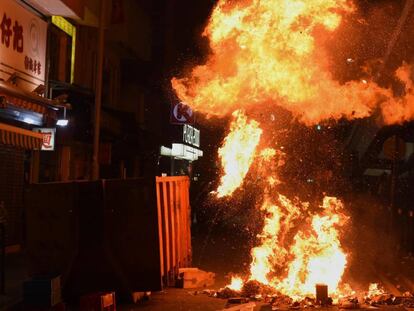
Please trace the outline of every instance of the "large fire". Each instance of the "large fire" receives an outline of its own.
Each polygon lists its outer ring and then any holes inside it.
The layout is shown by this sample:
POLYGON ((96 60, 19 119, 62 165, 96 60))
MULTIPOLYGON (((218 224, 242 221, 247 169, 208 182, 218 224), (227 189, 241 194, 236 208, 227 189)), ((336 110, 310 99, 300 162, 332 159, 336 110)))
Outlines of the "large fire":
MULTIPOLYGON (((271 163, 277 163, 280 167, 284 162, 280 159, 284 154, 271 148, 258 149, 261 131, 256 121, 247 122, 246 117, 239 110, 234 115, 235 119, 231 125, 231 131, 226 138, 223 147, 218 150, 222 161, 224 172, 217 194, 219 197, 231 195, 242 183, 255 157, 261 164, 258 173, 266 177, 267 184, 264 191, 265 195, 261 208, 265 217, 262 231, 259 236, 260 245, 253 248, 251 252, 252 260, 248 280, 255 280, 293 298, 297 298, 313 294, 315 290, 315 284, 327 284, 333 296, 341 296, 344 292, 339 285, 347 263, 347 257, 341 246, 340 237, 340 231, 348 220, 342 202, 333 197, 325 197, 320 207, 313 211, 309 205, 298 200, 291 200, 285 196, 274 191, 278 180, 277 172, 273 172, 269 170, 271 163)), ((240 288, 242 280, 235 276, 228 288, 240 288)))
MULTIPOLYGON (((252 165, 259 163, 264 168, 259 171, 266 183, 260 209, 265 216, 263 228, 259 236, 259 245, 251 250, 252 260, 248 280, 255 280, 291 297, 301 297, 314 293, 316 284, 321 283, 328 285, 330 293, 339 296, 350 289, 340 282, 347 265, 347 256, 341 244, 341 232, 348 220, 343 203, 334 197, 325 197, 319 208, 310 208, 309 204, 285 196, 277 192, 279 179, 272 170, 265 169, 276 162, 282 164, 279 151, 262 139, 263 129, 271 129, 273 125, 255 121, 253 110, 280 107, 290 112, 294 118, 308 125, 329 119, 337 120, 344 117, 349 119, 367 117, 376 110, 380 111, 385 123, 399 123, 414 118, 413 92, 410 66, 405 64, 394 74, 406 89, 403 97, 394 97, 392 90, 380 87, 373 79, 356 80, 345 82, 338 82, 331 72, 332 66, 327 47, 333 42, 336 31, 347 14, 353 14, 355 8, 352 2, 347 0, 219 0, 203 34, 210 39, 211 54, 204 65, 197 66, 185 77, 172 79, 172 85, 179 98, 189 104, 198 111, 208 115, 225 116, 233 114, 234 120, 230 126, 230 131, 219 151, 223 173, 217 192, 218 197, 231 196, 237 188, 241 187, 252 165)), ((240 288, 242 283, 240 278, 234 278, 230 287, 240 288)))

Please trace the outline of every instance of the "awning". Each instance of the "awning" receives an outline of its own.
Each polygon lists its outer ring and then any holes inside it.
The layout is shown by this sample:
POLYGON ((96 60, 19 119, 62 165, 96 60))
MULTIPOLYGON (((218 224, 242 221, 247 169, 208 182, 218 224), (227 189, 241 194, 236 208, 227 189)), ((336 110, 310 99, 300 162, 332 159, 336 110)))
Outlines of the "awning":
POLYGON ((43 142, 43 134, 34 132, 20 128, 12 126, 2 123, 0 123, 0 144, 3 144, 17 147, 32 150, 40 150, 43 142))
POLYGON ((5 104, 3 101, 3 105, 13 105, 23 109, 30 110, 44 115, 48 115, 53 118, 56 118, 56 112, 59 108, 63 108, 64 106, 56 100, 51 100, 29 92, 23 90, 15 86, 3 81, 0 81, 0 97, 3 97, 5 100, 5 104))

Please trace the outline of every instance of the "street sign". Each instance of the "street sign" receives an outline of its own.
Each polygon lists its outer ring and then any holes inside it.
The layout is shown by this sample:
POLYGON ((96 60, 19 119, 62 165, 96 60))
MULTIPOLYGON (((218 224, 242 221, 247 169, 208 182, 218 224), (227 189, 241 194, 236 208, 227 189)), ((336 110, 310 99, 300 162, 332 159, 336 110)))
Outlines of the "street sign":
POLYGON ((178 103, 173 103, 171 106, 171 111, 170 122, 173 124, 193 124, 195 120, 195 116, 193 111, 189 106, 184 103, 180 102, 176 102, 178 103))
POLYGON ((394 135, 386 140, 383 145, 383 152, 386 157, 391 160, 401 160, 405 157, 406 149, 406 144, 404 140, 394 135))
POLYGON ((55 139, 56 129, 54 128, 34 128, 33 131, 36 132, 41 133, 43 136, 43 142, 41 148, 42 151, 54 151, 55 149, 55 139))
POLYGON ((192 146, 200 147, 200 130, 197 129, 189 125, 185 124, 183 126, 183 142, 187 144, 194 145, 192 146))

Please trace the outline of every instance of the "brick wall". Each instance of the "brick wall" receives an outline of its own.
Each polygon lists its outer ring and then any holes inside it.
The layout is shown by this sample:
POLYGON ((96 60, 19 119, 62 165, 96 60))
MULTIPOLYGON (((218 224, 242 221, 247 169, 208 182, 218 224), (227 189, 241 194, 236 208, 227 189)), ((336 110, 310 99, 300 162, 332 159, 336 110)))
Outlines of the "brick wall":
POLYGON ((7 211, 6 235, 7 241, 7 245, 17 244, 22 242, 23 224, 23 198, 24 176, 24 150, 17 148, 0 144, 0 202, 3 201, 7 211))

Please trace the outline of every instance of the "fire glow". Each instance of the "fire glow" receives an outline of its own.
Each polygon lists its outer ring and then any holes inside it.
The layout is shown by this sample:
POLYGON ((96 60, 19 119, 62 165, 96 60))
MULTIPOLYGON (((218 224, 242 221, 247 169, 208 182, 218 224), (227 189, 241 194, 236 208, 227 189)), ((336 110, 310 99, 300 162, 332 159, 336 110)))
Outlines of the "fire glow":
MULTIPOLYGON (((410 77, 411 67, 405 64, 394 74, 406 89, 403 97, 394 97, 391 90, 381 87, 370 79, 357 79, 341 83, 335 79, 331 71, 327 46, 346 15, 354 12, 355 8, 350 0, 219 0, 203 34, 210 40, 211 54, 205 64, 194 67, 186 77, 172 78, 172 85, 178 97, 189 104, 196 110, 207 115, 224 116, 233 115, 229 133, 219 151, 223 172, 217 192, 218 197, 230 196, 242 186, 251 166, 260 163, 259 174, 267 181, 264 187, 260 208, 265 217, 262 231, 258 237, 259 245, 251 250, 252 260, 248 280, 255 280, 291 297, 302 297, 314 293, 316 283, 327 284, 332 295, 340 296, 350 291, 349 287, 340 282, 347 265, 347 256, 341 244, 341 232, 349 219, 341 201, 333 197, 325 197, 317 209, 310 209, 309 204, 281 195, 276 188, 280 182, 278 176, 271 170, 265 169, 276 163, 284 164, 279 153, 262 138, 265 129, 271 129, 273 125, 260 123, 255 120, 253 111, 280 107, 291 113, 294 118, 310 126, 324 120, 352 119, 367 117, 376 109, 381 112, 384 123, 400 123, 414 118, 414 96, 410 77)), ((234 278, 230 287, 239 289, 243 282, 240 278, 234 278)))

